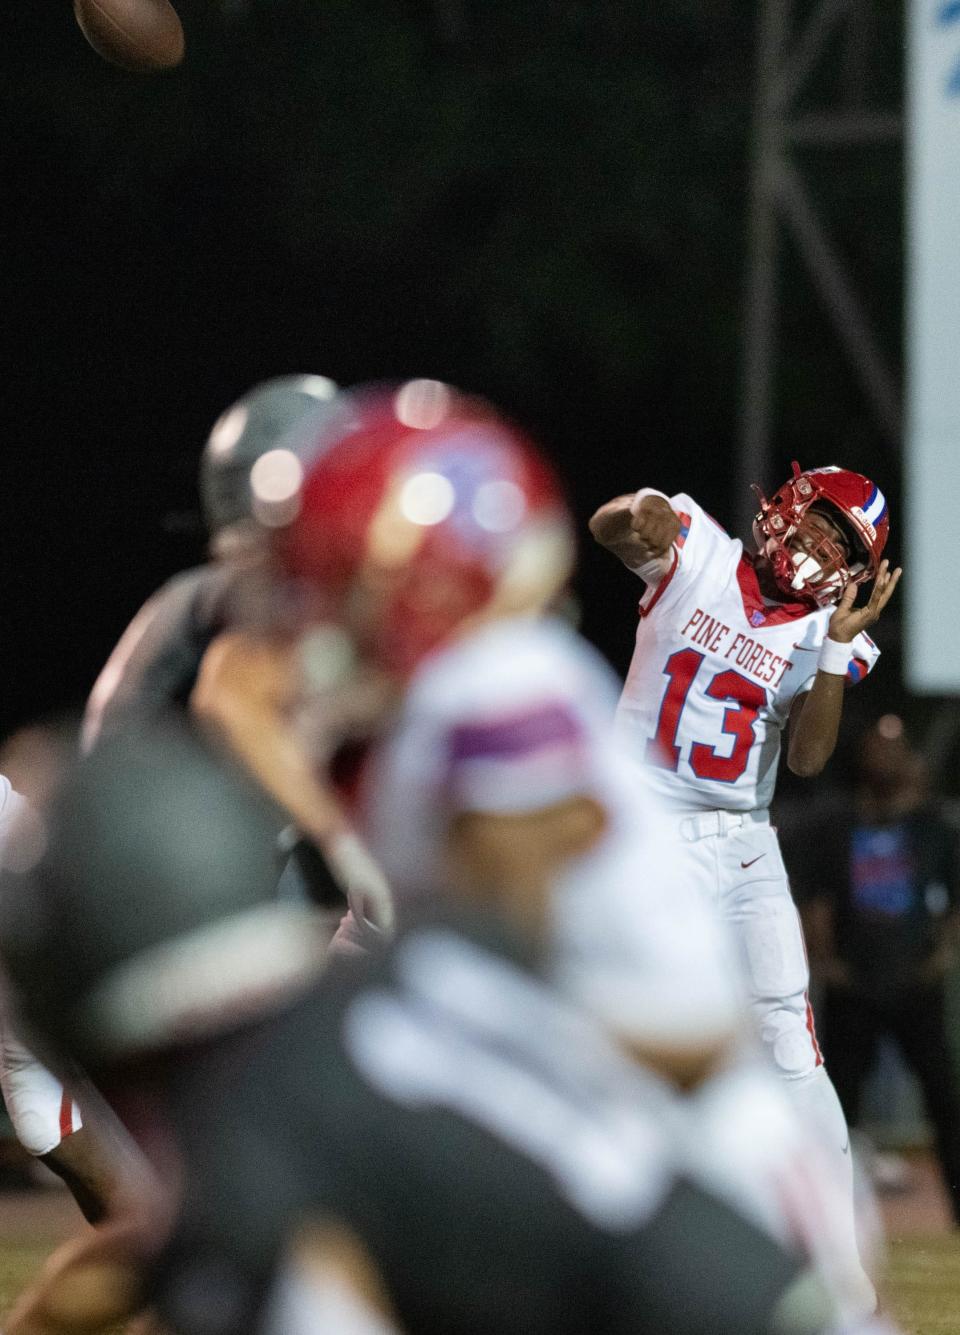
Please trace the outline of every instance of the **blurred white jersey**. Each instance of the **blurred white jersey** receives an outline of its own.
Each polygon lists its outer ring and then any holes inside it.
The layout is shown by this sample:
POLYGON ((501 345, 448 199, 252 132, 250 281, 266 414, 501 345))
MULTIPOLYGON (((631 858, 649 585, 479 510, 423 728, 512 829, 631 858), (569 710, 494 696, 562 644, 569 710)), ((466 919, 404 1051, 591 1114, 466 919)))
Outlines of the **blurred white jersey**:
MULTIPOLYGON (((743 812, 767 808, 774 793, 781 740, 794 699, 813 684, 832 609, 764 601, 751 557, 685 493, 669 498, 683 525, 666 572, 647 587, 640 601, 635 650, 617 712, 617 729, 634 757, 649 764, 653 788, 675 807, 743 812)), ((848 681, 860 681, 873 667, 880 652, 865 633, 853 640, 848 681)))
MULTIPOLYGON (((11 1027, 5 1005, 0 1004, 0 1089, 18 1140, 29 1153, 39 1157, 54 1151, 65 1136, 81 1128, 81 1118, 77 1104, 63 1086, 17 1038, 11 1027)), ((14 790, 5 776, 0 775, 0 858, 18 820, 30 818, 30 808, 25 799, 14 790)))
POLYGON ((641 770, 621 754, 612 729, 618 683, 600 658, 564 624, 526 618, 494 623, 432 656, 418 670, 392 732, 372 755, 364 777, 360 814, 361 830, 401 904, 445 890, 444 847, 450 821, 460 812, 513 813, 531 812, 579 795, 593 796, 607 812, 608 828, 595 848, 562 874, 555 896, 557 981, 605 1023, 637 1040, 695 1044, 724 1034, 740 1021, 741 995, 726 934, 697 888, 678 879, 656 800, 647 790, 641 770))
POLYGON ((5 844, 18 817, 26 807, 26 800, 12 786, 8 778, 4 775, 0 775, 0 850, 5 844))

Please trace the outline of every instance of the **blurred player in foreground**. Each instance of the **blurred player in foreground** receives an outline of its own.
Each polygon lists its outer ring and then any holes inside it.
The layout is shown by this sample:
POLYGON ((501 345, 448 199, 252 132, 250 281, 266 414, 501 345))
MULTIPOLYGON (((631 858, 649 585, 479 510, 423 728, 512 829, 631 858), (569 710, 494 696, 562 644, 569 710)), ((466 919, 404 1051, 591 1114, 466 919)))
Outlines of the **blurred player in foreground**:
POLYGON ((326 952, 316 909, 275 899, 266 832, 273 818, 261 797, 183 732, 156 729, 108 741, 69 775, 48 815, 46 849, 31 867, 0 882, 0 944, 32 1030, 92 1073, 158 1165, 175 1177, 182 1195, 175 1231, 156 1266, 143 1236, 125 1258, 75 1273, 29 1330, 36 1334, 95 1328, 149 1295, 172 1335, 371 1335, 375 1331, 606 1335, 804 1335, 880 1330, 876 1322, 846 1326, 805 1262, 714 1197, 686 1171, 666 1088, 622 1058, 599 1029, 544 980, 541 965, 549 954, 551 897, 534 880, 503 895, 493 880, 459 882, 455 893, 425 894, 397 938, 365 969, 341 964, 340 978, 318 979, 326 952))
POLYGON ((607 671, 573 631, 543 614, 570 572, 572 528, 555 483, 531 446, 489 408, 434 381, 354 391, 352 409, 315 442, 305 480, 290 469, 288 491, 273 485, 278 559, 300 585, 307 629, 301 639, 282 644, 229 634, 211 646, 195 691, 194 708, 223 735, 261 782, 309 830, 311 798, 338 743, 337 727, 365 729, 371 742, 354 781, 354 818, 391 881, 402 912, 452 886, 481 887, 510 904, 550 899, 551 973, 567 995, 593 1014, 645 1064, 697 1098, 687 1103, 705 1173, 782 1239, 797 1226, 832 1275, 849 1311, 872 1311, 876 1299, 849 1238, 848 1205, 835 1194, 817 1145, 789 1110, 771 1077, 736 1056, 747 1038, 724 940, 697 888, 675 875, 673 855, 660 836, 661 817, 636 767, 620 755, 610 732, 616 694, 607 671))
POLYGON ((645 582, 635 649, 617 713, 621 734, 636 756, 649 764, 654 786, 673 807, 678 870, 713 901, 740 941, 747 983, 764 1041, 802 1115, 820 1127, 834 1149, 838 1174, 851 1176, 848 1129, 817 1044, 808 993, 809 974, 802 933, 769 812, 783 732, 789 728, 788 764, 795 773, 809 777, 821 771, 835 749, 845 686, 868 674, 879 653, 865 632, 877 620, 895 590, 901 574, 881 558, 889 527, 886 502, 876 486, 859 474, 833 467, 802 471, 794 464, 794 476, 769 500, 762 496, 754 530, 758 554, 747 554, 685 493, 670 498, 649 489, 616 498, 597 510, 590 525, 593 536, 645 582), (856 606, 858 588, 872 581, 868 602, 856 606))
POLYGON ((308 416, 336 411, 337 386, 327 378, 312 374, 271 379, 255 386, 222 413, 205 444, 200 464, 200 493, 212 559, 174 576, 150 597, 127 627, 96 681, 87 705, 82 738, 84 749, 89 750, 102 738, 128 726, 155 722, 187 707, 204 653, 219 633, 257 604, 262 612, 263 595, 246 591, 249 584, 262 582, 263 532, 254 515, 250 481, 259 461, 308 416))

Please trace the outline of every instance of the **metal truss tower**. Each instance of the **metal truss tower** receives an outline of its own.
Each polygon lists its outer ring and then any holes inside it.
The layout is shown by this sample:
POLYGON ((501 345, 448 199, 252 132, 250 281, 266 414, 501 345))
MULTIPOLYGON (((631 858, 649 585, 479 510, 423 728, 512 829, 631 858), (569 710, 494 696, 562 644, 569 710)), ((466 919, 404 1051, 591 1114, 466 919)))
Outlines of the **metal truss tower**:
POLYGON ((814 196, 796 161, 796 149, 843 146, 867 148, 902 137, 902 114, 870 108, 871 21, 875 0, 819 0, 798 20, 796 0, 759 0, 759 27, 751 173, 751 193, 741 431, 737 483, 739 531, 748 533, 752 516, 750 482, 767 477, 774 422, 773 402, 777 363, 779 274, 785 236, 789 236, 838 334, 879 431, 892 450, 899 448, 901 425, 899 374, 885 359, 841 252, 819 217, 814 196), (840 54, 842 90, 832 106, 814 113, 802 110, 802 92, 822 60, 840 54))

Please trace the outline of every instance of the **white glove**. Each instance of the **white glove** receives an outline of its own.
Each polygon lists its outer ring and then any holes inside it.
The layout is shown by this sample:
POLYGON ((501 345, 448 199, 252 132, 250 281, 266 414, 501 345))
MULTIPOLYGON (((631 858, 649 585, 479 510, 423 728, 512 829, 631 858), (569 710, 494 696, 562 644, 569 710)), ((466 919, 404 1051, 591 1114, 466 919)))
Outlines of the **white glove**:
POLYGON ((381 936, 390 936, 394 930, 395 914, 391 890, 383 873, 367 849, 354 833, 347 831, 336 836, 324 850, 331 870, 345 893, 354 916, 360 926, 381 936))

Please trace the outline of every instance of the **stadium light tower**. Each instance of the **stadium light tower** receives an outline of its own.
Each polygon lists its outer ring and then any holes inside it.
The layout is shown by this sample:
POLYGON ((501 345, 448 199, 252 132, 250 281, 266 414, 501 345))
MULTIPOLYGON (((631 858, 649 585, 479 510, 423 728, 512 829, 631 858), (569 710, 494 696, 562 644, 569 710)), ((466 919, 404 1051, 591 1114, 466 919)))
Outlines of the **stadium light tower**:
POLYGON ((819 216, 815 198, 796 160, 795 149, 845 146, 864 149, 902 137, 901 111, 879 110, 868 105, 871 67, 871 20, 876 0, 818 0, 798 19, 796 0, 760 0, 753 140, 751 154, 751 189, 741 426, 737 484, 739 531, 748 534, 753 513, 750 482, 768 478, 774 423, 774 385, 776 380, 780 269, 784 233, 789 235, 845 350, 883 440, 894 450, 900 446, 901 426, 899 372, 884 355, 840 249, 819 216), (839 54, 843 73, 840 96, 827 108, 809 113, 801 105, 801 94, 823 60, 839 54))

